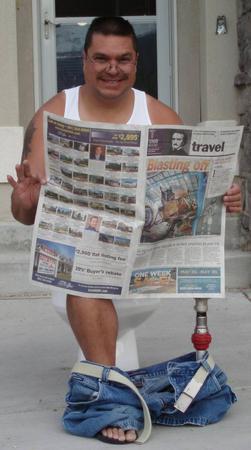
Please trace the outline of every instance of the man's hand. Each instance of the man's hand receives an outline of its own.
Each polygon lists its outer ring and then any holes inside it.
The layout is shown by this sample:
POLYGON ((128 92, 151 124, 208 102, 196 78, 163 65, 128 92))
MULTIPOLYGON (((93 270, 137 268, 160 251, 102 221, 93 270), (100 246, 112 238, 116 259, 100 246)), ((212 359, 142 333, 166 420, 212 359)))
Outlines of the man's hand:
POLYGON ((226 206, 228 212, 241 212, 242 205, 241 192, 240 188, 238 184, 233 184, 229 190, 228 188, 228 190, 223 197, 223 201, 225 206, 226 206))
POLYGON ((17 181, 11 175, 7 176, 8 183, 13 187, 12 200, 12 212, 15 218, 21 222, 25 224, 32 224, 34 221, 40 190, 42 184, 46 184, 46 180, 38 175, 34 176, 31 173, 30 163, 26 160, 24 160, 23 163, 16 165, 17 181))

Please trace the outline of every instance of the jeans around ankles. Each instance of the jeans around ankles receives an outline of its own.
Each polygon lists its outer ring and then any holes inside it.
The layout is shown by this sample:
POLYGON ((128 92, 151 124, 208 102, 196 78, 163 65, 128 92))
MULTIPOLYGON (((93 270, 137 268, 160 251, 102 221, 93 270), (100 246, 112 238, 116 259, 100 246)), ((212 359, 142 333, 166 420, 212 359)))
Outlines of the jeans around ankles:
MULTIPOLYGON (((140 402, 131 389, 120 384, 108 381, 107 376, 109 372, 109 367, 104 367, 102 379, 99 379, 77 373, 73 373, 69 381, 69 391, 66 397, 67 407, 63 416, 63 424, 66 430, 73 434, 88 437, 92 437, 101 430, 111 425, 125 429, 132 429, 139 430, 143 428, 144 420, 140 402)), ((118 372, 129 378, 127 374, 117 368, 113 368, 118 372)))
POLYGON ((138 388, 145 400, 151 413, 152 423, 156 424, 172 426, 179 426, 187 424, 202 426, 219 421, 236 400, 236 397, 227 384, 227 378, 224 372, 216 365, 210 370, 207 366, 206 361, 208 354, 206 354, 202 360, 196 362, 196 354, 194 352, 166 362, 134 371, 129 372, 131 380, 138 388), (209 372, 207 378, 193 401, 185 413, 180 412, 174 406, 180 395, 200 366, 204 366, 209 372))
MULTIPOLYGON (((145 400, 150 411, 153 424, 172 426, 179 426, 187 424, 202 426, 219 421, 236 400, 236 396, 226 383, 227 379, 223 371, 216 364, 212 370, 206 365, 207 353, 201 361, 196 361, 196 356, 194 352, 171 360, 133 371, 124 372, 117 368, 112 368, 131 380, 145 400), (184 389, 199 368, 204 365, 209 373, 203 385, 185 413, 178 411, 174 405, 184 389)), ((103 372, 102 379, 84 375, 77 373, 73 373, 69 381, 69 391, 66 397, 67 406, 63 418, 63 423, 66 430, 74 434, 91 437, 104 428, 110 426, 139 430, 143 428, 143 413, 140 402, 131 389, 115 382, 108 381, 107 378, 110 368, 105 366, 103 372)))

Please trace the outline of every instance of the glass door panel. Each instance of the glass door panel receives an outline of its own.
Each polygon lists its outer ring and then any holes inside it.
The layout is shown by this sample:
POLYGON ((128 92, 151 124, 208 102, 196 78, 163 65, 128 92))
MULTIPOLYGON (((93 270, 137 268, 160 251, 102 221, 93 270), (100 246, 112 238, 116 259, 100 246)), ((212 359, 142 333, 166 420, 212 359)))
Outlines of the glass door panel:
POLYGON ((131 16, 156 15, 156 0, 110 0, 102 3, 100 0, 55 0, 55 7, 56 17, 78 17, 113 16, 131 16))

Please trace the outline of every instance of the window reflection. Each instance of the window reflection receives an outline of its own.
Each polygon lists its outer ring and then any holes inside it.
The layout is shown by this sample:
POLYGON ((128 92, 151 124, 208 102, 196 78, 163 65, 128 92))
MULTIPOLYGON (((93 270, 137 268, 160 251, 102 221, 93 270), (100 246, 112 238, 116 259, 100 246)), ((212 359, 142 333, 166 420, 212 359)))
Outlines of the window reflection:
POLYGON ((100 0, 70 0, 56 0, 55 3, 56 17, 91 17, 109 15, 127 16, 146 15, 156 15, 156 0, 110 0, 102 3, 100 0))

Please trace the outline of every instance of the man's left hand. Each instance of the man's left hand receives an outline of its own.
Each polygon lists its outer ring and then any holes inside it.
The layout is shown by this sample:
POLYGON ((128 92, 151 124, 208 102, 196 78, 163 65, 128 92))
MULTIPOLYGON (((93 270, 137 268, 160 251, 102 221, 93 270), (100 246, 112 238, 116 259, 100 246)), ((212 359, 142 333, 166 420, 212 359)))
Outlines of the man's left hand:
POLYGON ((242 202, 240 186, 237 184, 233 184, 228 190, 223 197, 223 202, 227 209, 227 212, 241 212, 242 206, 242 202))

